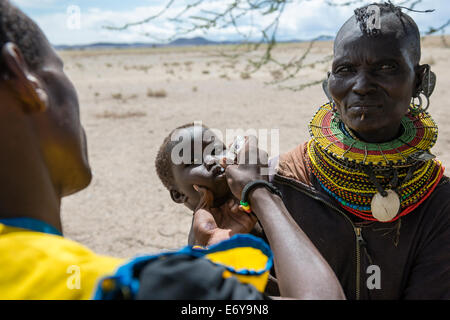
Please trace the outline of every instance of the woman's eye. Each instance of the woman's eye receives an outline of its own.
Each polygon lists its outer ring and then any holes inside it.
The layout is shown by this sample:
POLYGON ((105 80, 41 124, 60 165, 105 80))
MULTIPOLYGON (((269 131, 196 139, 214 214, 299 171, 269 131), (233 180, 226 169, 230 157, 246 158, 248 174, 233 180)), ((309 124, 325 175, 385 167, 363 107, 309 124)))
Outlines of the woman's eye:
POLYGON ((335 72, 338 73, 342 73, 351 72, 352 70, 351 66, 340 66, 342 67, 338 67, 335 72))
POLYGON ((386 71, 394 70, 395 69, 395 65, 389 64, 383 64, 379 66, 379 70, 386 71))

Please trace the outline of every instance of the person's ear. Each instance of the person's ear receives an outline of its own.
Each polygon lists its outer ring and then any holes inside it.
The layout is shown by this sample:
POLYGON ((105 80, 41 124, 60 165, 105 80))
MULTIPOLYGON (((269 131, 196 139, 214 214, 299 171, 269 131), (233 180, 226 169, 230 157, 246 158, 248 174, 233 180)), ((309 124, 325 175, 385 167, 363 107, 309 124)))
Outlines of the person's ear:
POLYGON ((170 191, 170 195, 173 201, 181 204, 186 202, 187 200, 187 196, 180 192, 174 189, 172 189, 168 191, 170 191))
POLYGON ((8 73, 8 80, 12 81, 12 87, 17 93, 19 100, 21 100, 25 107, 25 112, 42 112, 46 110, 48 106, 48 96, 46 91, 45 91, 41 81, 31 72, 25 60, 21 51, 16 44, 9 42, 2 47, 1 51, 2 59, 6 68, 6 72, 8 73))
POLYGON ((433 92, 436 84, 436 76, 434 72, 432 72, 430 66, 426 64, 416 66, 416 76, 415 87, 413 93, 413 97, 416 97, 422 94, 429 98, 433 92))

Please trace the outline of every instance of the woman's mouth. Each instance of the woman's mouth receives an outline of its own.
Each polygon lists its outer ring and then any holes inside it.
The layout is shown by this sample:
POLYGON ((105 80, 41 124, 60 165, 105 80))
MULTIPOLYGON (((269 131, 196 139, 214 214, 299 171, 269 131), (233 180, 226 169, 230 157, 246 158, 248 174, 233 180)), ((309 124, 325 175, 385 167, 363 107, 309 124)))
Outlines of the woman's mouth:
POLYGON ((350 106, 348 110, 353 114, 355 118, 359 118, 362 121, 369 116, 373 115, 380 112, 382 109, 382 105, 376 104, 354 104, 350 106))

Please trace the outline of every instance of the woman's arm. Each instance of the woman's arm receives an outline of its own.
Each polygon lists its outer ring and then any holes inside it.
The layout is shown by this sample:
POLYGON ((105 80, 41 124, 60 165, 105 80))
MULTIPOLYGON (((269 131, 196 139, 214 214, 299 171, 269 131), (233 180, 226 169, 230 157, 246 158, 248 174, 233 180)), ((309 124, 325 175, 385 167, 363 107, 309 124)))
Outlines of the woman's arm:
MULTIPOLYGON (((331 268, 314 245, 293 219, 279 196, 275 195, 262 186, 257 188, 250 192, 249 197, 252 212, 256 215, 263 228, 274 255, 275 270, 280 291, 282 297, 289 297, 297 299, 346 299, 342 288, 336 276, 331 268)), ((263 179, 260 173, 265 162, 260 159, 266 159, 268 155, 257 148, 257 141, 255 137, 249 137, 244 150, 245 155, 244 159, 258 159, 257 164, 244 163, 228 166, 226 170, 227 179, 231 190, 236 197, 240 198, 243 189, 249 182, 263 179), (250 152, 257 152, 256 156, 250 157, 250 152)))
POLYGON ((333 271, 317 249, 306 235, 292 218, 279 197, 271 193, 265 187, 254 190, 249 196, 253 211, 257 216, 263 227, 274 255, 274 260, 275 270, 280 290, 281 296, 299 299, 345 299, 341 286, 333 271))

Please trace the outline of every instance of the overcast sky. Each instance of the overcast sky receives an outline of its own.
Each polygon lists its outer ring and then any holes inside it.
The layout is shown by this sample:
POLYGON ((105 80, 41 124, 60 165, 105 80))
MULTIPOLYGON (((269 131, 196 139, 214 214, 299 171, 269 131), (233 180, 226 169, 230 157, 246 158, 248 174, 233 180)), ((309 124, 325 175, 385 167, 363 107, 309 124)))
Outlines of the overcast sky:
MULTIPOLYGON (((67 44, 85 44, 99 42, 161 42, 173 36, 180 25, 169 20, 177 15, 187 4, 197 2, 193 0, 175 0, 173 4, 162 16, 148 24, 130 28, 125 31, 111 31, 101 27, 106 25, 121 26, 126 23, 139 21, 160 12, 170 0, 16 0, 11 0, 20 8, 36 21, 46 34, 52 44, 56 45, 67 44)), ((281 19, 277 35, 279 40, 302 39, 311 39, 321 35, 327 35, 334 36, 339 28, 351 15, 355 8, 374 1, 363 1, 356 6, 344 7, 332 7, 326 4, 326 0, 293 0, 286 7, 281 19)), ((447 22, 450 17, 450 0, 424 0, 414 8, 418 10, 435 9, 434 13, 408 13, 414 18, 422 32, 428 31, 430 26, 438 27, 447 22)), ((258 30, 269 23, 273 17, 268 16, 262 17, 255 14, 239 20, 239 31, 246 33, 250 32, 255 38, 259 35, 258 30)), ((205 33, 199 30, 186 36, 202 36, 211 40, 233 40, 242 39, 233 27, 218 29, 212 29, 205 33)), ((232 0, 205 0, 203 6, 192 11, 184 17, 195 15, 201 15, 200 9, 219 12, 232 0)), ((391 1, 398 4, 403 1, 391 1)), ((343 0, 339 2, 348 2, 348 0, 343 0)), ((450 33, 449 27, 446 33, 450 33)))

